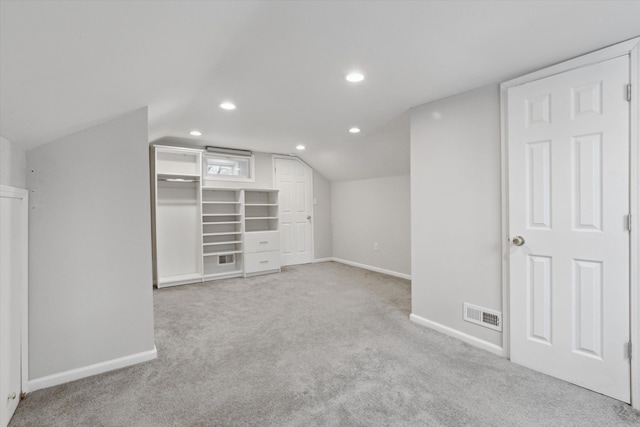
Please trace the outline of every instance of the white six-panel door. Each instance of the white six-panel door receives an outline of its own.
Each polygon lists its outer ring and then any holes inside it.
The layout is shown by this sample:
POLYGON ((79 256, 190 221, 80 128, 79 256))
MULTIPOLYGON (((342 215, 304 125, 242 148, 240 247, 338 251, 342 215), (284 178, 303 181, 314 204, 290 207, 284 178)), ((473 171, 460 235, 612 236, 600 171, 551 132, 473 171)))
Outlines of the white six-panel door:
POLYGON ((279 191, 279 215, 281 242, 281 262, 282 266, 308 263, 312 262, 312 226, 311 217, 312 205, 311 172, 310 168, 295 159, 275 158, 275 186, 279 191))
POLYGON ((512 244, 510 254, 510 273, 511 359, 515 362, 626 402, 630 402, 630 362, 627 351, 629 336, 629 234, 627 223, 629 208, 629 104, 626 98, 626 86, 629 82, 629 58, 625 56, 560 74, 508 89, 509 228, 511 239, 520 235, 525 242, 520 246, 512 244))

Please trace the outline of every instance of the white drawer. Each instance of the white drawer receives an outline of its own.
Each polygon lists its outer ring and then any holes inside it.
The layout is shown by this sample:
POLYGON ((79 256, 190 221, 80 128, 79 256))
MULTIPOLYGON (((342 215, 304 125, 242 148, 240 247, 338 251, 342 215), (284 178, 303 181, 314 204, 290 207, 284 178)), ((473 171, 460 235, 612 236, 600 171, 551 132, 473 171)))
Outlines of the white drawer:
POLYGON ((250 253, 245 254, 244 264, 245 266, 245 274, 250 274, 265 271, 280 269, 280 251, 270 251, 272 252, 250 253))
POLYGON ((280 247, 280 235, 279 231, 262 231, 260 232, 249 232, 245 233, 244 249, 245 253, 265 252, 272 251, 279 251, 280 247))

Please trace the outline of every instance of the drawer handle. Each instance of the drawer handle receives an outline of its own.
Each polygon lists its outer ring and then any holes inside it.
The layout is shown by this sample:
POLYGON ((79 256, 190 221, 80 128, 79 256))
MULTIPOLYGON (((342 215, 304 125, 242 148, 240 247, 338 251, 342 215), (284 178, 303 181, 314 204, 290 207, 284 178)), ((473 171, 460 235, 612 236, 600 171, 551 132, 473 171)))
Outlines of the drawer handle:
POLYGON ((270 262, 267 260, 263 260, 265 261, 260 261, 261 265, 262 264, 270 262))
POLYGON ((261 241, 258 243, 262 244, 266 244, 269 242, 267 241, 261 241))

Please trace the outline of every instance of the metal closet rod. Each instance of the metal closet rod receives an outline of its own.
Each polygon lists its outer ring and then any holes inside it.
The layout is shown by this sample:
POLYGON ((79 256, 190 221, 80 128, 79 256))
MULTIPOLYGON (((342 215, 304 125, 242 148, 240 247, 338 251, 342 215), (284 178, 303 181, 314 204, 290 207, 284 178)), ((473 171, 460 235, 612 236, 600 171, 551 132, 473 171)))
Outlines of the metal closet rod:
POLYGON ((195 179, 190 179, 170 178, 158 178, 159 181, 174 182, 188 183, 193 182, 199 182, 199 180, 195 179))

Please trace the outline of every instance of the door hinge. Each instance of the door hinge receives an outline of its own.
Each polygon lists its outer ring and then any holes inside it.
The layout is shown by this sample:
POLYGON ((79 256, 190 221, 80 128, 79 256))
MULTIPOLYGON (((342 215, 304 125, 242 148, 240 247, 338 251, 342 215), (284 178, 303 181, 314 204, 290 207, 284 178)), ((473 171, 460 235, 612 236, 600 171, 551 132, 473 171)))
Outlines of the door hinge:
POLYGON ((631 231, 632 229, 632 215, 630 214, 628 214, 627 219, 627 223, 628 231, 631 231))
POLYGON ((632 351, 632 342, 628 342, 627 344, 628 354, 628 358, 631 359, 632 357, 633 352, 632 351))
POLYGON ((632 91, 632 87, 630 83, 627 86, 627 101, 631 102, 632 91))

